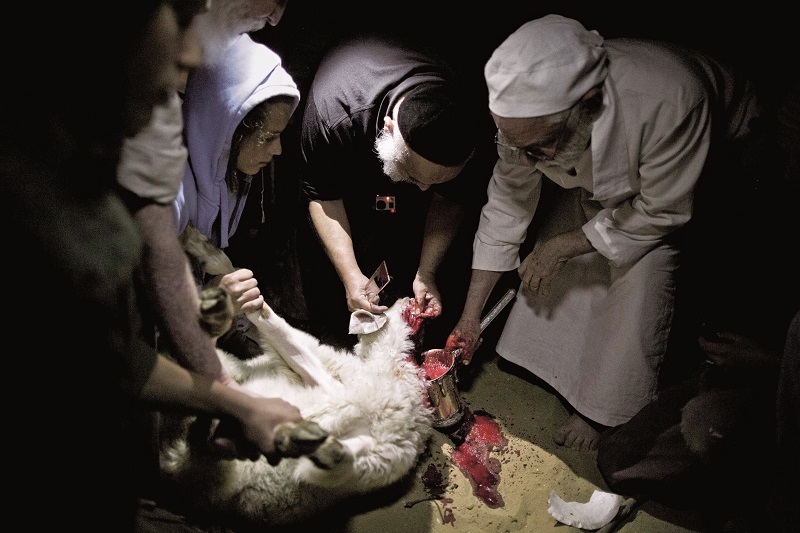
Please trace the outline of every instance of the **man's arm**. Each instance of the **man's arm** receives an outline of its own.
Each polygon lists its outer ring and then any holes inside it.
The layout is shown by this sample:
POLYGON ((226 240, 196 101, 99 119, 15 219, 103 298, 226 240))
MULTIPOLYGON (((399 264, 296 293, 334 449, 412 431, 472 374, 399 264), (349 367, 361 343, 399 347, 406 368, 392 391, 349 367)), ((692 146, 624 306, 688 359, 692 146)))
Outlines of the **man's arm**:
POLYGON ((370 280, 362 273, 355 257, 348 218, 342 200, 312 200, 309 204, 309 210, 311 219, 329 257, 345 287, 348 308, 351 312, 362 308, 373 313, 381 313, 387 311, 389 307, 378 305, 379 299, 378 294, 368 294, 370 280))
POLYGON ((444 258, 457 232, 464 217, 465 208, 461 205, 434 193, 431 205, 427 217, 419 267, 413 285, 414 294, 419 308, 433 312, 435 317, 442 313, 441 297, 435 282, 436 273, 444 258))
POLYGON ((461 360, 464 365, 469 364, 477 348, 480 335, 480 316, 483 308, 494 287, 503 274, 502 272, 473 269, 469 287, 463 311, 459 321, 447 339, 445 350, 461 349, 461 360))
POLYGON ((197 291, 188 268, 188 261, 176 234, 172 204, 149 203, 135 212, 133 216, 142 232, 145 243, 143 262, 148 300, 154 310, 159 328, 168 341, 171 354, 181 364, 187 368, 204 375, 228 382, 210 337, 199 325, 199 302, 197 291))
POLYGON ((284 422, 297 422, 302 420, 299 409, 281 399, 252 396, 205 376, 190 371, 162 356, 158 356, 156 363, 140 393, 140 399, 162 408, 174 408, 195 413, 199 412, 225 420, 233 419, 240 424, 245 442, 237 443, 237 455, 255 460, 263 453, 271 464, 277 464, 280 459, 275 450, 275 432, 278 425, 284 422))

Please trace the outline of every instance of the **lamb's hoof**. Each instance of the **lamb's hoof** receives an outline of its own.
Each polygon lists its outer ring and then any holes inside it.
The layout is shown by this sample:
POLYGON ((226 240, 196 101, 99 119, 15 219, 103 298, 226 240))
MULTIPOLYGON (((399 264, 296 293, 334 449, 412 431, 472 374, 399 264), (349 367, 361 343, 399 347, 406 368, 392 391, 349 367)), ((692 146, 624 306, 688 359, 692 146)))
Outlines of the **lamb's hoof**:
POLYGON ((325 440, 328 436, 327 432, 314 422, 308 420, 304 420, 296 423, 290 422, 282 423, 276 428, 275 439, 275 446, 282 456, 287 457, 294 458, 313 453, 325 440))
POLYGON ((203 289, 200 295, 200 312, 201 310, 200 324, 203 330, 213 337, 221 336, 231 328, 233 319, 233 305, 227 293, 219 287, 203 289))
POLYGON ((183 248, 193 263, 199 264, 204 274, 217 275, 227 274, 235 270, 229 258, 225 252, 211 242, 210 239, 190 224, 189 224, 182 233, 179 238, 183 248))
POLYGON ((314 462, 317 467, 326 470, 332 469, 336 466, 344 461, 346 457, 346 453, 344 445, 335 437, 329 436, 321 446, 314 452, 308 455, 309 459, 314 462))
POLYGON ((275 437, 275 447, 283 457, 296 458, 302 456, 307 456, 320 468, 329 469, 342 461, 345 455, 344 447, 338 440, 331 436, 315 422, 306 420, 296 423, 284 423, 278 426, 275 437))

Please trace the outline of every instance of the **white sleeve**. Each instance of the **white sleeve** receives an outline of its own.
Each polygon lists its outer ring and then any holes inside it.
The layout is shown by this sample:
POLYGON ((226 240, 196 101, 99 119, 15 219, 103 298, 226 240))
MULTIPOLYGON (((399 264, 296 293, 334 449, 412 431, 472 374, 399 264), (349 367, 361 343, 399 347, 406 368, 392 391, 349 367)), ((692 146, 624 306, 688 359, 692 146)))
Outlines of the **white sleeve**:
POLYGON ((155 106, 150 123, 134 137, 126 139, 123 145, 117 175, 118 184, 140 197, 162 204, 169 204, 174 200, 184 174, 188 153, 183 141, 183 121, 180 97, 175 93, 170 101, 162 106, 155 106))
POLYGON ((513 270, 520 265, 519 248, 526 236, 528 227, 534 215, 541 193, 542 173, 532 167, 511 164, 500 158, 496 163, 487 190, 488 201, 481 210, 479 225, 473 243, 473 269, 503 272, 513 270))
POLYGON ((709 111, 706 106, 699 106, 689 112, 678 125, 672 125, 670 130, 642 149, 642 154, 638 170, 639 182, 636 194, 615 205, 604 205, 603 209, 583 226, 583 231, 593 246, 614 265, 619 266, 635 262, 659 244, 669 235, 687 223, 692 215, 694 189, 701 174, 708 154, 710 141, 710 126, 709 111))

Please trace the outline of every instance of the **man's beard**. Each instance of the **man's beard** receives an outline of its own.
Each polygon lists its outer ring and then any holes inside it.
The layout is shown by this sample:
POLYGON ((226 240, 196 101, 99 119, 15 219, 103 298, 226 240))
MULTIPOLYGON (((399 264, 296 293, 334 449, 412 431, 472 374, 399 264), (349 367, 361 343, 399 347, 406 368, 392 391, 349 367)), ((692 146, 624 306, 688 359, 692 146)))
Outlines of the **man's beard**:
POLYGON ((399 162, 405 155, 404 147, 398 143, 393 135, 381 130, 375 140, 374 149, 377 154, 380 161, 381 161, 384 174, 388 176, 392 181, 397 182, 407 181, 407 177, 401 168, 399 162))
POLYGON ((586 109, 582 105, 579 111, 578 122, 570 134, 558 149, 552 161, 552 163, 568 171, 574 168, 577 164, 581 156, 588 147, 591 136, 593 121, 586 109))

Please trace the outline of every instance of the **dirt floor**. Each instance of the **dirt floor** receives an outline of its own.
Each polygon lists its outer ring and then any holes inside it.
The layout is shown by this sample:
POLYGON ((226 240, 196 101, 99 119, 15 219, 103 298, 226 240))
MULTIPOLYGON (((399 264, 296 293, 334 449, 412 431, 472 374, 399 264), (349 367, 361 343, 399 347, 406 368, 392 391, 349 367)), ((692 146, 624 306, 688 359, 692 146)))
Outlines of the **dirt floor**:
MULTIPOLYGON (((583 530, 558 523, 548 512, 548 497, 553 490, 566 502, 587 502, 594 490, 608 491, 595 465, 596 454, 574 451, 557 446, 551 441, 551 435, 568 413, 557 397, 521 372, 493 354, 482 363, 461 368, 472 371, 460 377, 459 386, 465 404, 472 413, 486 412, 495 418, 508 442, 504 451, 490 453, 500 464, 500 480, 497 489, 505 505, 492 509, 474 493, 470 482, 452 462, 453 441, 445 434, 436 432, 415 472, 405 481, 378 494, 342 505, 333 516, 327 516, 311 525, 315 531, 338 533, 430 533, 448 532, 470 533, 530 531, 536 532, 554 530, 565 533, 583 530), (426 475, 433 471, 440 473, 444 490, 440 498, 431 499, 430 480, 426 475)), ((697 516, 648 502, 635 509, 616 531, 624 533, 671 533, 698 532, 702 530, 697 516)))

